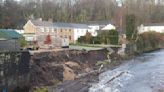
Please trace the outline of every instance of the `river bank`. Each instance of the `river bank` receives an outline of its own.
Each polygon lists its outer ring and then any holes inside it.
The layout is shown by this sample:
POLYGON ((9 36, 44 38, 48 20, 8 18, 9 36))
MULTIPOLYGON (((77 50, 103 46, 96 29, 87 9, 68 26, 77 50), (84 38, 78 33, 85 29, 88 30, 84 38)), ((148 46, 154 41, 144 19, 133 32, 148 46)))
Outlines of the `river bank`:
POLYGON ((128 60, 127 63, 123 64, 116 68, 117 69, 107 71, 101 74, 100 73, 99 79, 100 79, 98 83, 92 85, 89 92, 128 92, 163 92, 164 76, 163 68, 164 66, 164 60, 163 56, 164 54, 164 50, 159 50, 149 53, 145 53, 139 56, 138 56, 131 60, 128 60))
MULTIPOLYGON (((96 63, 102 61, 109 59, 107 57, 108 50, 104 49, 100 50, 87 51, 77 50, 68 50, 53 52, 45 52, 33 54, 31 61, 31 71, 30 73, 31 77, 30 81, 31 80, 30 84, 31 84, 33 88, 38 87, 55 86, 62 83, 64 85, 66 81, 75 81, 77 82, 83 79, 85 80, 86 78, 82 78, 84 74, 87 74, 91 72, 99 69, 99 66, 96 66, 96 63)), ((95 75, 98 76, 98 74, 95 75)), ((70 83, 70 84, 74 85, 71 83, 70 83)), ((86 77, 86 75, 84 76, 86 77)), ((87 79, 89 79, 88 77, 87 79)), ((86 81, 82 81, 84 82, 86 81)))
MULTIPOLYGON (((129 63, 129 60, 132 60, 139 56, 143 55, 143 53, 137 53, 129 55, 123 56, 123 57, 119 55, 117 55, 118 54, 114 53, 112 55, 111 53, 112 60, 111 58, 112 62, 104 66, 101 72, 97 73, 93 73, 84 77, 83 77, 79 79, 69 81, 65 81, 62 83, 56 86, 53 86, 49 87, 49 89, 50 91, 48 92, 89 92, 89 87, 90 89, 92 85, 99 82, 100 81, 99 76, 101 73, 111 70, 111 71, 117 68, 123 64, 129 63), (69 84, 71 85, 68 85, 69 84)), ((146 53, 150 53, 155 52, 160 50, 160 48, 152 50, 151 50, 144 52, 146 53)))
MULTIPOLYGON (((94 50, 90 51, 80 50, 68 50, 52 51, 36 53, 33 53, 30 60, 30 66, 29 77, 25 77, 23 78, 30 82, 29 83, 30 92, 38 92, 38 90, 46 89, 49 92, 88 92, 89 89, 93 83, 97 83, 99 80, 98 76, 103 72, 107 71, 108 70, 112 70, 120 66, 121 64, 125 63, 129 59, 135 58, 134 57, 139 54, 133 54, 129 55, 121 56, 117 54, 117 50, 113 53, 112 53, 107 49, 102 49, 100 50, 94 50)), ((23 92, 17 90, 13 92, 23 92)))

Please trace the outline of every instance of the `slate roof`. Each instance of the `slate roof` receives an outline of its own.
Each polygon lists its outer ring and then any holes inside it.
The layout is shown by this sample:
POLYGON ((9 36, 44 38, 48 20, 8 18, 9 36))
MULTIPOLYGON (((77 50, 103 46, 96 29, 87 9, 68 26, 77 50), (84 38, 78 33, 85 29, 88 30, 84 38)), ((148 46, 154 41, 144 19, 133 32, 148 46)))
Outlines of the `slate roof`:
POLYGON ((36 26, 51 27, 54 27, 53 23, 48 21, 35 20, 31 20, 32 23, 36 26))
POLYGON ((87 29, 91 29, 85 24, 73 23, 69 23, 57 22, 53 23, 48 21, 34 20, 31 20, 32 23, 36 26, 50 27, 54 27, 63 28, 76 28, 87 29))
POLYGON ((86 29, 90 29, 86 24, 82 24, 70 23, 65 23, 58 22, 54 23, 55 28, 56 27, 63 28, 75 28, 86 29))
POLYGON ((142 24, 145 26, 164 26, 164 23, 148 23, 146 24, 142 24))
POLYGON ((110 21, 108 20, 106 21, 90 21, 85 24, 89 25, 101 25, 114 24, 110 21))
POLYGON ((57 22, 53 24, 55 27, 62 28, 72 28, 72 26, 68 23, 57 22))
POLYGON ((88 26, 89 25, 84 24, 80 24, 72 23, 71 25, 75 28, 79 28, 83 29, 81 28, 90 29, 88 26))
POLYGON ((22 35, 21 35, 14 30, 12 29, 0 29, 0 38, 3 39, 17 39, 22 37, 22 35))

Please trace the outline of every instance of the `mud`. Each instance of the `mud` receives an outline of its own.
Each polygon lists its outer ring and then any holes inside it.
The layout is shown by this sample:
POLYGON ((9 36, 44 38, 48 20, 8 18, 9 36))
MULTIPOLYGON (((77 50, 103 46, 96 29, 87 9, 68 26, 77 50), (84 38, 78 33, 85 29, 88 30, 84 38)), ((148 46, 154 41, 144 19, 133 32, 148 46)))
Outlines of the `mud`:
POLYGON ((47 52, 37 53, 33 55, 30 62, 31 62, 30 67, 30 83, 32 87, 39 86, 51 86, 55 85, 64 81, 71 80, 75 80, 75 76, 79 74, 87 72, 95 69, 99 67, 95 66, 95 65, 98 61, 102 61, 107 59, 107 52, 109 52, 105 49, 101 50, 91 51, 84 51, 70 50, 54 52, 47 52))

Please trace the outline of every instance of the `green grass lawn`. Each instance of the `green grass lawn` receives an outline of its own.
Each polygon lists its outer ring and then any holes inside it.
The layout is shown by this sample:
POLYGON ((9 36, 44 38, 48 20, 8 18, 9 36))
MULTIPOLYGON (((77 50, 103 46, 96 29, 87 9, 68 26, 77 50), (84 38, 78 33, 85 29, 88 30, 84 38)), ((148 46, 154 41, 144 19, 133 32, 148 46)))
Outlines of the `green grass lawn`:
POLYGON ((88 50, 86 51, 93 50, 99 50, 104 48, 102 47, 90 46, 77 45, 70 45, 69 47, 70 49, 81 50, 88 50))
POLYGON ((70 49, 83 50, 83 49, 88 50, 97 50, 110 47, 121 47, 121 45, 112 45, 98 44, 74 44, 69 46, 70 48, 70 49))

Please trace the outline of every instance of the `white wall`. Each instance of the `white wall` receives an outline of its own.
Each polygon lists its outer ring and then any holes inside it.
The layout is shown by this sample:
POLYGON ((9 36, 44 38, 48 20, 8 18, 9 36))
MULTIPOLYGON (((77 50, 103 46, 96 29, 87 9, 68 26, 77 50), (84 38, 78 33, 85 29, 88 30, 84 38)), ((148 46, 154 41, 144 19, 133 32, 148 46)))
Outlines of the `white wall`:
POLYGON ((92 35, 93 36, 97 36, 98 35, 97 31, 99 30, 109 30, 116 29, 116 27, 114 25, 110 24, 107 25, 103 28, 101 29, 100 26, 101 25, 91 25, 87 26, 91 29, 89 31, 92 35))
POLYGON ((20 34, 24 34, 24 30, 18 30, 16 29, 15 31, 20 34))
POLYGON ((93 36, 97 36, 98 34, 97 35, 97 30, 100 30, 100 27, 97 25, 90 25, 92 26, 87 26, 91 29, 89 31, 92 35, 93 36))
POLYGON ((102 30, 113 30, 114 29, 115 31, 116 27, 114 26, 115 25, 110 24, 106 25, 103 29, 102 27, 102 30))
POLYGON ((24 36, 26 41, 34 41, 34 37, 32 36, 24 36))
POLYGON ((145 32, 156 31, 154 32, 164 33, 164 26, 146 26, 140 25, 142 26, 138 27, 138 33, 140 34, 145 32))
POLYGON ((82 37, 80 36, 85 36, 88 30, 89 32, 89 29, 88 29, 74 29, 74 41, 78 40, 78 38, 82 37))

